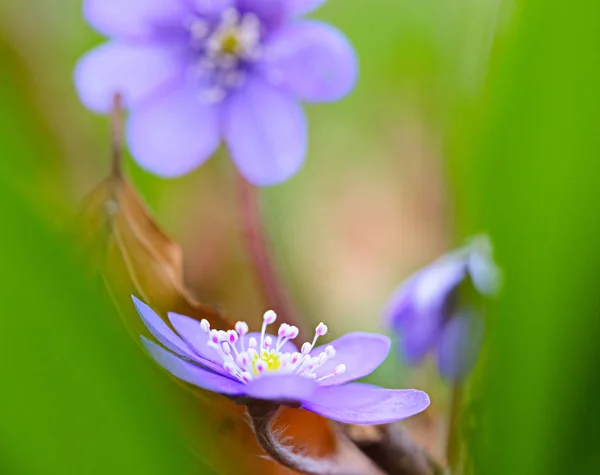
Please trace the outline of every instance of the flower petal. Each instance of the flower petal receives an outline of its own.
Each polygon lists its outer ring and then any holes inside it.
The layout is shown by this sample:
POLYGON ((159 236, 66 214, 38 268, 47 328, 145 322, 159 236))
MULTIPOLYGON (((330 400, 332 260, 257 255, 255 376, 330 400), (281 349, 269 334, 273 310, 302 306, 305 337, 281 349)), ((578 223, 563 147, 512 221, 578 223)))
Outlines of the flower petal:
POLYGON ((363 383, 350 383, 341 385, 329 386, 320 386, 309 398, 306 402, 317 406, 326 406, 334 405, 338 408, 355 408, 378 403, 387 398, 387 393, 380 387, 363 383))
POLYGON ((358 68, 356 55, 352 46, 344 35, 337 29, 324 23, 310 21, 298 23, 283 29, 271 37, 265 45, 267 58, 265 74, 269 81, 276 86, 284 88, 303 100, 314 102, 326 102, 338 100, 350 92, 356 81, 358 68))
POLYGON ((180 74, 184 63, 177 51, 165 46, 153 44, 134 45, 118 42, 109 42, 94 49, 81 58, 75 69, 74 78, 76 87, 81 100, 86 107, 98 113, 107 113, 111 108, 115 93, 121 93, 126 107, 132 107, 180 74))
POLYGON ((145 325, 153 336, 163 345, 170 350, 179 355, 193 359, 197 359, 191 348, 178 336, 167 325, 148 305, 138 299, 134 296, 132 296, 133 301, 137 311, 145 325))
POLYGON ((210 17, 219 15, 227 9, 235 6, 235 0, 190 0, 195 12, 201 15, 210 17))
POLYGON ((256 399, 269 400, 281 402, 300 402, 307 399, 314 393, 318 386, 314 381, 300 376, 292 375, 265 375, 250 382, 246 386, 246 395, 256 399))
POLYGON ((223 373, 223 362, 217 353, 212 349, 208 347, 208 343, 209 339, 207 334, 201 330, 200 322, 189 317, 171 312, 168 314, 169 320, 181 338, 201 359, 199 362, 208 368, 219 373, 223 373))
POLYGON ((288 95, 280 91, 258 78, 253 78, 241 89, 229 98, 224 105, 224 130, 231 156, 238 169, 247 180, 257 186, 275 185, 288 179, 300 169, 306 156, 307 134, 305 116, 299 104, 288 95))
POLYGON ((84 17, 92 27, 106 36, 133 38, 146 38, 154 36, 166 27, 171 27, 175 25, 184 25, 184 21, 190 12, 185 0, 85 0, 83 6, 84 17))
POLYGON ((153 97, 132 111, 127 130, 130 148, 134 159, 145 169, 159 176, 168 178, 181 176, 188 173, 199 166, 211 156, 219 145, 219 132, 217 111, 214 105, 203 103, 197 98, 195 89, 186 83, 153 97))
POLYGON ((183 360, 166 350, 141 336, 143 345, 155 361, 174 376, 192 385, 215 392, 228 395, 240 395, 244 393, 245 386, 241 383, 233 380, 221 375, 210 372, 183 360))
POLYGON ((448 307, 451 302, 451 294, 466 276, 466 264, 465 253, 461 251, 449 254, 431 264, 413 275, 397 288, 390 298, 385 314, 385 323, 399 335, 403 359, 409 364, 414 365, 418 364, 433 346, 438 337, 448 313, 448 307))
MULTIPOLYGON (((352 332, 330 343, 336 351, 335 356, 315 371, 319 378, 333 373, 338 365, 342 364, 346 365, 346 371, 339 375, 331 376, 319 383, 323 386, 336 385, 363 377, 374 371, 385 359, 388 355, 391 343, 389 338, 383 335, 360 332, 352 332)), ((323 345, 312 350, 310 354, 314 357, 324 351, 327 345, 323 345)))
POLYGON ((430 403, 430 399, 425 392, 417 390, 392 390, 372 386, 369 390, 364 384, 359 387, 355 384, 326 388, 329 392, 324 392, 320 389, 313 396, 316 402, 307 401, 303 404, 304 408, 328 418, 343 423, 365 425, 385 424, 401 420, 419 413, 426 409, 430 403))
POLYGON ((465 311, 452 316, 445 326, 440 336, 437 347, 437 351, 438 367, 441 375, 448 380, 455 381, 462 379, 470 372, 474 365, 483 339, 484 326, 484 322, 482 318, 471 311, 465 311))
POLYGON ((286 6, 285 1, 279 0, 236 0, 237 8, 243 13, 251 13, 257 16, 261 21, 262 25, 266 27, 268 31, 272 31, 282 24, 282 23, 286 18, 286 6))
POLYGON ((328 0, 285 0, 287 13, 291 16, 301 16, 310 13, 318 8, 328 0))

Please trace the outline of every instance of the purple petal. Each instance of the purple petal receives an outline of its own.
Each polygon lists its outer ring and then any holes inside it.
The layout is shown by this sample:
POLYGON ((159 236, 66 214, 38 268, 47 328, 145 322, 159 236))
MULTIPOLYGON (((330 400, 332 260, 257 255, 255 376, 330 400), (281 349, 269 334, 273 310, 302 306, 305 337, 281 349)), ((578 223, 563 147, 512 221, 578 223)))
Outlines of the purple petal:
POLYGON ((333 386, 320 386, 310 397, 305 403, 314 405, 327 407, 333 405, 339 408, 354 408, 378 403, 387 398, 387 393, 381 390, 382 388, 368 384, 362 383, 351 383, 333 386))
POLYGON ((210 17, 218 16, 227 9, 235 6, 235 0, 190 0, 190 1, 194 8, 194 11, 199 14, 205 16, 212 16, 210 17))
POLYGON ((300 169, 306 156, 307 134, 305 116, 299 104, 288 95, 257 78, 248 81, 246 86, 230 97, 225 104, 224 117, 224 129, 231 156, 238 169, 247 180, 257 186, 275 185, 288 179, 300 169))
POLYGON ((188 173, 199 166, 211 156, 219 145, 219 130, 216 106, 201 102, 197 97, 195 89, 186 84, 157 95, 132 111, 127 130, 130 148, 133 156, 140 166, 157 175, 168 178, 181 176, 188 173))
POLYGON ((250 382, 246 386, 246 395, 255 399, 270 400, 281 402, 299 402, 308 399, 314 393, 318 386, 315 382, 307 378, 293 375, 284 375, 280 376, 274 375, 265 375, 250 382))
POLYGON ((281 30, 270 38, 265 46, 268 59, 265 72, 267 79, 276 86, 284 88, 303 100, 314 102, 324 102, 335 101, 346 95, 355 85, 357 74, 357 59, 353 48, 344 35, 338 30, 326 24, 317 22, 302 22, 281 30))
POLYGON ((207 334, 203 332, 198 321, 186 316, 173 313, 169 313, 168 316, 170 322, 184 342, 201 358, 200 363, 210 369, 217 372, 223 372, 223 361, 214 349, 208 347, 208 343, 209 339, 207 334))
POLYGON ((154 36, 166 27, 177 25, 184 26, 184 21, 190 13, 185 0, 85 0, 83 5, 84 17, 96 30, 108 36, 134 38, 145 38, 154 36))
POLYGON ((466 311, 452 316, 445 326, 440 336, 437 349, 438 367, 441 375, 445 378, 451 381, 455 381, 460 380, 467 376, 472 369, 476 361, 483 338, 484 324, 484 320, 474 313, 469 311, 466 311))
POLYGON ((210 372, 183 360, 143 337, 141 337, 145 348, 155 361, 174 376, 192 385, 215 392, 228 395, 240 395, 244 393, 245 386, 241 383, 233 380, 221 375, 210 372))
MULTIPOLYGON (((250 332, 241 339, 246 350, 248 349, 248 342, 251 337, 254 337, 260 345, 261 333, 259 332, 250 332)), ((283 353, 293 353, 299 351, 295 344, 291 341, 287 341, 280 350, 283 353)), ((273 347, 277 340, 277 336, 269 334, 270 333, 265 333, 265 336, 270 336, 273 342, 273 347)))
POLYGON ((286 9, 289 15, 294 16, 301 16, 309 13, 315 10, 325 3, 327 0, 285 0, 286 5, 286 9))
POLYGON ((259 18, 264 26, 269 30, 276 29, 286 19, 286 6, 284 1, 280 0, 236 0, 237 8, 243 13, 253 13, 259 18))
POLYGON ((328 418, 344 423, 364 425, 386 424, 407 418, 423 411, 430 405, 430 399, 425 392, 417 390, 395 390, 372 387, 368 389, 363 385, 349 384, 349 385, 327 388, 329 393, 323 394, 316 391, 314 397, 317 403, 308 401, 303 404, 304 408, 328 418))
MULTIPOLYGON (((338 365, 342 364, 346 365, 346 371, 342 374, 329 377, 318 384, 325 386, 336 385, 366 376, 376 369, 387 357, 390 347, 390 339, 383 335, 360 332, 353 332, 346 335, 330 343, 336 351, 335 357, 328 361, 321 367, 314 371, 319 378, 333 373, 338 365)), ((327 344, 313 349, 310 354, 314 357, 325 351, 327 344)))
POLYGON ((464 254, 460 253, 456 253, 447 255, 427 267, 417 274, 412 297, 413 304, 417 312, 427 312, 433 307, 439 308, 444 305, 450 294, 464 279, 466 274, 466 263, 464 254))
POLYGON ((448 307, 452 293, 465 277, 466 270, 465 253, 455 253, 447 255, 408 278, 393 294, 389 301, 385 314, 386 324, 399 335, 403 356, 409 365, 418 364, 432 347, 437 339, 447 316, 448 307))
POLYGON ((133 45, 117 42, 109 42, 94 49, 81 58, 76 67, 74 75, 75 84, 79 95, 84 105, 88 108, 99 113, 107 113, 111 108, 115 93, 121 93, 126 107, 132 107, 179 75, 184 63, 177 51, 165 46, 153 44, 133 45))
POLYGON ((158 341, 167 348, 177 354, 192 359, 197 359, 191 348, 180 338, 167 325, 149 306, 138 299, 134 296, 132 296, 133 301, 136 308, 145 325, 153 336, 158 341))

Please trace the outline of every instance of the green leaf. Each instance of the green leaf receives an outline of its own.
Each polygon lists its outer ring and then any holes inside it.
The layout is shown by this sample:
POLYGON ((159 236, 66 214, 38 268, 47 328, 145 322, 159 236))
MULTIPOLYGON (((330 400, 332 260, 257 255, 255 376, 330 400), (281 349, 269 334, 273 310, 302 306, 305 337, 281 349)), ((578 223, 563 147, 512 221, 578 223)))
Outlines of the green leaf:
POLYGON ((518 2, 513 29, 508 43, 495 51, 499 61, 491 76, 490 111, 481 128, 475 126, 469 134, 479 137, 458 174, 465 231, 489 230, 496 246, 498 260, 504 268, 505 281, 502 297, 491 313, 487 365, 480 368, 486 393, 479 414, 484 411, 489 417, 470 443, 476 454, 475 472, 490 475, 599 473, 600 463, 596 444, 600 415, 597 403, 600 381, 597 363, 600 359, 600 301, 598 294, 600 212, 599 159, 600 64, 597 59, 600 45, 600 3, 580 0, 573 2, 530 0, 518 2))

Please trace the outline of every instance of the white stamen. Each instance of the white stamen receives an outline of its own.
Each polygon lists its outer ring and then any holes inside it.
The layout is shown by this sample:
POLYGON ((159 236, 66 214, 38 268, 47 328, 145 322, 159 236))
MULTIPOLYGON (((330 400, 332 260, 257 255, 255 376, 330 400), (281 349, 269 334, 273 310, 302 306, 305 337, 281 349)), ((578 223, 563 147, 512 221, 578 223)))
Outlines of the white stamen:
POLYGON ((235 329, 226 331, 211 329, 208 321, 204 320, 200 322, 201 331, 205 333, 208 339, 207 346, 213 350, 221 359, 224 370, 233 377, 243 383, 247 383, 267 373, 275 373, 293 375, 310 379, 319 382, 343 373, 346 369, 345 364, 339 364, 331 374, 318 377, 319 369, 336 356, 336 351, 333 345, 326 345, 317 355, 311 354, 319 337, 327 333, 327 326, 321 323, 316 327, 314 340, 302 344, 300 352, 281 352, 283 346, 289 341, 297 337, 299 332, 298 328, 285 323, 281 324, 277 332, 277 339, 266 333, 267 326, 277 320, 276 314, 272 311, 264 313, 260 341, 255 337, 247 337, 249 331, 248 325, 244 322, 236 322, 235 329), (246 337, 248 349, 244 348, 244 341, 246 337))

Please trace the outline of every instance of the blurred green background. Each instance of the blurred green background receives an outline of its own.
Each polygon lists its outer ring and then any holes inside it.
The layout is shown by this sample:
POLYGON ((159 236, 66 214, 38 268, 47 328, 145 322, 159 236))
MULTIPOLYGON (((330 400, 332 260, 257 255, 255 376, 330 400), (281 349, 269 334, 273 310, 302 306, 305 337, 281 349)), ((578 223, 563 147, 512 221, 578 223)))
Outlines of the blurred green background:
MULTIPOLYGON (((326 320, 335 336, 349 330, 380 330, 381 311, 389 294, 404 277, 473 233, 487 230, 491 235, 506 279, 503 294, 490 311, 486 349, 469 386, 470 398, 463 431, 470 450, 469 472, 480 474, 600 473, 599 415, 594 406, 600 380, 596 364, 600 359, 600 302, 595 289, 600 257, 596 242, 599 228, 600 86, 600 5, 592 1, 407 0, 332 0, 314 16, 331 22, 346 32, 358 51, 361 67, 358 88, 342 102, 309 108, 310 148, 306 167, 288 183, 261 191, 269 232, 282 273, 307 324, 326 320)), ((77 58, 102 40, 82 21, 80 0, 4 0, 0 5, 0 201, 2 211, 0 305, 0 473, 32 475, 62 473, 211 473, 190 455, 181 416, 168 397, 169 380, 160 377, 122 329, 114 309, 97 282, 82 279, 83 270, 71 261, 66 233, 86 194, 109 172, 108 122, 83 109, 74 92, 71 76, 77 58)), ((257 321, 263 310, 242 243, 234 195, 232 166, 223 152, 188 177, 167 181, 149 175, 128 160, 128 172, 160 222, 183 247, 187 283, 202 300, 222 304, 233 317, 257 321)), ((390 387, 405 386, 427 388, 434 402, 427 415, 409 423, 416 438, 438 457, 443 457, 448 389, 437 380, 432 364, 411 372, 392 358, 370 380, 390 387)))

